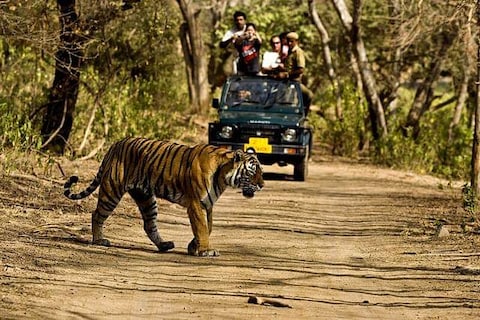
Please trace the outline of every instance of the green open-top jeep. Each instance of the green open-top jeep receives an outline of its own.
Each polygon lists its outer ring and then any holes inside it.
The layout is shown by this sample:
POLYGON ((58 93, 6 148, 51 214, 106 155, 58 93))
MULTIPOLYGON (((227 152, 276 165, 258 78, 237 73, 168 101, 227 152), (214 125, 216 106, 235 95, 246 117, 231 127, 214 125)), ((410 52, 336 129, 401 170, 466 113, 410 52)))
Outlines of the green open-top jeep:
POLYGON ((218 121, 209 124, 209 144, 225 147, 231 149, 254 149, 261 163, 268 165, 277 164, 281 166, 292 164, 294 168, 294 180, 304 181, 308 173, 308 160, 311 154, 312 140, 312 133, 310 128, 307 124, 306 111, 303 104, 300 86, 298 82, 283 80, 277 80, 267 77, 232 76, 223 84, 221 99, 213 99, 213 107, 218 110, 218 121))

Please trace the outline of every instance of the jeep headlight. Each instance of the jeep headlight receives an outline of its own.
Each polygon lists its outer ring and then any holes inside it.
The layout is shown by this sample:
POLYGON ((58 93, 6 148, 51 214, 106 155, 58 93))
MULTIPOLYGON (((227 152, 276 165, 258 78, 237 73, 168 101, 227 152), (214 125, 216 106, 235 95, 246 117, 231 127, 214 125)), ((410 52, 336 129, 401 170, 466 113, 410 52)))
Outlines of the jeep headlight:
POLYGON ((296 141, 297 137, 297 135, 295 129, 288 128, 290 129, 286 129, 282 135, 283 140, 287 142, 292 142, 296 141))
POLYGON ((220 133, 219 131, 219 136, 224 139, 228 139, 232 138, 233 134, 233 128, 230 126, 223 126, 221 129, 220 133))

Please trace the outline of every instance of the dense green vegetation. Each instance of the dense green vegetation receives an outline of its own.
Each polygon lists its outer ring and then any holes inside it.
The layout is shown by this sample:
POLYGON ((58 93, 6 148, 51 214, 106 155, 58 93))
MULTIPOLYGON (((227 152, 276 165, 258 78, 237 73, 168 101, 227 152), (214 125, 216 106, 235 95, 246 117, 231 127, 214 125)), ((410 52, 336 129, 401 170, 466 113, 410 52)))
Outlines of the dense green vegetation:
MULTIPOLYGON (((206 47, 215 65, 210 68, 212 72, 218 69, 222 53, 217 43, 231 24, 232 13, 239 9, 248 13, 248 20, 255 22, 267 49, 269 36, 293 29, 300 34, 301 44, 308 57, 307 83, 315 93, 315 104, 320 111, 311 115, 317 142, 324 152, 350 157, 367 157, 376 163, 392 167, 439 175, 454 179, 468 179, 471 158, 474 79, 469 80, 468 95, 459 122, 453 128, 453 136, 448 137, 464 74, 473 73, 472 55, 476 49, 469 40, 474 37, 474 21, 469 17, 474 4, 457 0, 454 5, 436 1, 415 8, 416 1, 404 1, 399 13, 394 10, 395 1, 365 1, 361 18, 362 34, 387 119, 388 135, 378 140, 372 138, 367 104, 353 71, 351 47, 331 2, 316 1, 316 8, 329 33, 331 51, 337 78, 341 86, 343 118, 338 119, 334 111, 336 99, 324 62, 320 37, 311 20, 307 1, 272 0, 268 1, 237 1, 240 6, 226 7, 219 29, 211 29, 212 16, 204 2, 196 1, 206 47), (445 37, 454 39, 441 63, 441 74, 434 79, 432 101, 422 115, 417 136, 405 124, 421 82, 425 83, 437 56, 445 37), (413 20, 417 22, 415 31, 407 29, 413 20)), ((85 58, 81 72, 81 83, 67 155, 80 157, 127 135, 138 135, 168 139, 185 139, 185 132, 193 130, 192 117, 214 117, 214 113, 194 115, 188 89, 184 57, 178 33, 184 21, 175 1, 142 1, 132 4, 132 8, 114 16, 88 37, 85 43, 85 58)), ((58 32, 58 12, 54 1, 34 1, 34 6, 24 0, 14 4, 0 4, 0 112, 0 152, 41 150, 40 126, 55 72, 55 49, 58 32)), ((77 1, 79 13, 86 23, 94 23, 102 8, 87 0, 77 1)))

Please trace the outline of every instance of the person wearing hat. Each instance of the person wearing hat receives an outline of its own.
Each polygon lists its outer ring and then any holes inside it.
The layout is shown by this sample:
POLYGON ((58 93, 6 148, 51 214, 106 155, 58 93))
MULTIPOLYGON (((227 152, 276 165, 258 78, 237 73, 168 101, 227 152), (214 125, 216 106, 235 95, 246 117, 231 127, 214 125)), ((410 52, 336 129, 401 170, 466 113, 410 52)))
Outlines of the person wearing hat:
POLYGON ((285 63, 286 72, 288 72, 288 78, 295 81, 301 82, 302 75, 306 65, 304 52, 298 45, 299 35, 295 32, 289 32, 286 37, 289 50, 285 63))
POLYGON ((284 79, 288 79, 299 82, 301 87, 304 104, 307 112, 308 113, 313 94, 306 86, 302 84, 302 78, 306 65, 306 61, 304 51, 298 46, 299 37, 296 32, 289 32, 286 36, 287 42, 289 49, 288 55, 285 61, 285 71, 279 74, 279 78, 284 79))

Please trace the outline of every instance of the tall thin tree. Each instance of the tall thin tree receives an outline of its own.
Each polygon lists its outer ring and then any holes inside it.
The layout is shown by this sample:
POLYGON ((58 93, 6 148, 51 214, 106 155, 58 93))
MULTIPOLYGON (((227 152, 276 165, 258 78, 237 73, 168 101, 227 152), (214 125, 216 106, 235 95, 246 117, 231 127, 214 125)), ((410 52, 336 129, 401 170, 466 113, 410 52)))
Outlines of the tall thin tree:
MULTIPOLYGON (((184 21, 181 27, 180 36, 184 57, 188 82, 191 106, 194 113, 207 114, 210 101, 211 86, 209 82, 209 73, 214 71, 209 69, 211 66, 210 59, 212 46, 207 44, 213 41, 205 37, 204 30, 213 30, 218 24, 219 20, 223 15, 226 5, 226 0, 216 0, 209 3, 198 1, 176 0, 182 14, 184 21), (209 18, 205 17, 202 12, 206 15, 210 14, 209 18)), ((212 36, 215 33, 211 32, 212 36)))
POLYGON ((365 46, 360 31, 360 20, 362 4, 362 0, 354 0, 353 17, 350 14, 344 0, 331 0, 339 16, 343 26, 347 31, 350 38, 354 54, 359 66, 359 70, 365 96, 368 106, 372 129, 372 135, 376 140, 387 135, 388 132, 385 117, 383 106, 378 94, 376 86, 376 82, 368 59, 365 46))
MULTIPOLYGON (((477 198, 480 193, 479 177, 480 173, 480 152, 479 148, 480 130, 480 37, 477 37, 477 64, 476 99, 474 116, 474 123, 475 121, 474 130, 472 158, 471 183, 471 186, 477 198)), ((480 0, 477 0, 476 6, 477 18, 477 31, 480 32, 480 0)))
POLYGON ((51 151, 57 154, 63 154, 69 137, 73 122, 73 114, 78 96, 80 71, 79 70, 83 56, 83 51, 78 31, 78 16, 75 10, 75 0, 57 0, 57 5, 59 12, 59 17, 61 30, 60 35, 60 43, 55 56, 56 60, 55 75, 46 106, 46 113, 44 117, 41 132, 44 141, 43 148, 51 151))
POLYGON ((328 76, 332 85, 334 93, 336 97, 336 106, 335 110, 336 116, 338 120, 342 120, 343 116, 342 106, 341 89, 337 77, 333 63, 329 44, 330 40, 329 34, 317 12, 314 0, 308 0, 309 10, 312 17, 313 22, 316 28, 320 35, 322 43, 322 50, 327 70, 328 76))

